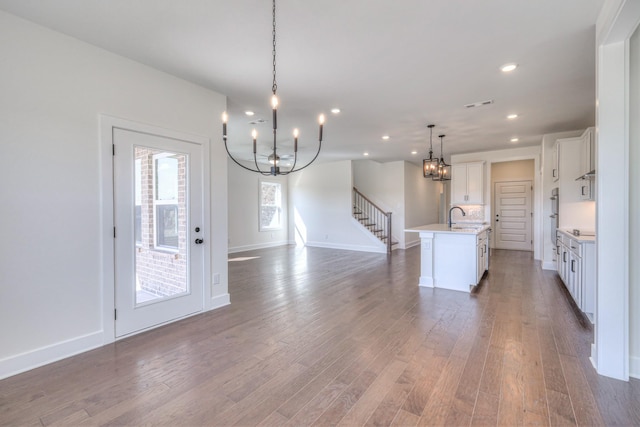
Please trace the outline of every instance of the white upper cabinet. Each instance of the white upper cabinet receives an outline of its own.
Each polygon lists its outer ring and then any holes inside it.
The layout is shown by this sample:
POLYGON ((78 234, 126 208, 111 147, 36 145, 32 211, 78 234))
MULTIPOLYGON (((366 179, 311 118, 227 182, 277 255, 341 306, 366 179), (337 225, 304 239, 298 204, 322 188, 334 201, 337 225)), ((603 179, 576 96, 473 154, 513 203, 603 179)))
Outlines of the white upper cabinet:
POLYGON ((588 175, 595 171, 595 160, 596 156, 595 149, 595 141, 594 128, 588 128, 581 137, 580 158, 580 168, 579 173, 575 178, 580 184, 580 196, 582 200, 594 200, 595 194, 595 190, 594 186, 595 178, 593 175, 588 175), (582 176, 582 180, 578 178, 582 176))
POLYGON ((568 203, 575 202, 582 200, 593 200, 595 195, 593 186, 594 182, 594 177, 583 177, 587 174, 595 170, 595 141, 594 128, 589 128, 579 137, 558 139, 556 143, 558 147, 559 169, 561 173, 561 179, 559 180, 560 194, 563 201, 568 203))
POLYGON ((560 147, 558 141, 554 144, 554 149, 552 153, 552 168, 551 173, 553 181, 556 182, 559 180, 559 165, 560 161, 559 157, 560 157, 559 153, 560 147))
POLYGON ((563 203, 573 203, 582 200, 581 192, 585 190, 581 188, 581 181, 576 181, 576 177, 580 176, 581 164, 581 151, 583 144, 581 136, 572 138, 566 138, 557 140, 559 151, 559 164, 561 175, 559 180, 560 198, 563 203))
POLYGON ((581 137, 582 138, 581 159, 581 168, 580 175, 584 175, 589 173, 595 170, 595 159, 596 155, 595 150, 595 137, 593 128, 588 128, 581 137))
POLYGON ((595 195, 594 182, 594 176, 589 174, 594 173, 596 156, 595 147, 595 137, 594 128, 587 128, 580 137, 557 139, 555 146, 555 150, 553 153, 552 177, 554 181, 559 181, 560 187, 564 187, 562 197, 568 197, 574 201, 585 200, 594 200, 595 195))
POLYGON ((452 165, 452 169, 451 204, 484 204, 483 194, 484 188, 484 161, 479 162, 460 163, 452 165))

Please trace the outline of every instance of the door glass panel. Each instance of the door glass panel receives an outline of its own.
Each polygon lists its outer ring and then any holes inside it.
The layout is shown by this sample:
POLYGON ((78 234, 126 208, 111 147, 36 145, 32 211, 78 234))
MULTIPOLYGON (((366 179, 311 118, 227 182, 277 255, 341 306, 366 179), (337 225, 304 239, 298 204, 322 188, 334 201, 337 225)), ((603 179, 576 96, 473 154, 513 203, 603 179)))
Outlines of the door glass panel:
POLYGON ((189 293, 188 268, 187 222, 188 214, 187 186, 188 166, 187 155, 159 150, 140 146, 135 146, 135 174, 134 239, 131 243, 135 246, 135 305, 146 304, 189 293))

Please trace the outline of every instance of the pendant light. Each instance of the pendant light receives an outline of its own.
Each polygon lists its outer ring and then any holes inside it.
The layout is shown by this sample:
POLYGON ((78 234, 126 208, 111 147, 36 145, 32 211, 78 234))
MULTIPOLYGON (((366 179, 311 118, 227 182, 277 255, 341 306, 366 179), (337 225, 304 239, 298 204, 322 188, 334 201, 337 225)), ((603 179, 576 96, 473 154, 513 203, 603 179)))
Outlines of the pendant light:
POLYGON ((223 128, 223 140, 228 156, 238 165, 247 170, 265 175, 284 175, 304 169, 314 162, 320 153, 323 135, 323 126, 325 119, 323 113, 319 117, 319 123, 318 146, 316 153, 310 162, 296 169, 298 146, 298 138, 299 134, 298 129, 293 129, 294 145, 293 163, 290 169, 281 171, 279 164, 280 156, 277 145, 277 109, 278 105, 276 75, 276 1, 272 0, 272 40, 273 78, 271 104, 272 110, 273 134, 273 143, 271 152, 267 159, 270 166, 270 170, 262 170, 258 164, 257 143, 257 132, 254 128, 252 132, 253 146, 253 159, 255 164, 255 168, 245 166, 235 159, 229 151, 227 143, 227 130, 228 116, 225 111, 222 116, 223 128))
POLYGON ((437 174, 437 170, 439 162, 438 158, 433 158, 432 141, 432 137, 433 129, 436 125, 431 124, 427 126, 430 131, 430 136, 429 159, 423 159, 423 175, 425 178, 430 177, 435 177, 437 174))
POLYGON ((443 139, 446 135, 439 135, 440 140, 441 144, 441 156, 438 163, 436 175, 433 178, 434 181, 447 181, 451 180, 451 165, 447 164, 444 160, 443 155, 443 139))

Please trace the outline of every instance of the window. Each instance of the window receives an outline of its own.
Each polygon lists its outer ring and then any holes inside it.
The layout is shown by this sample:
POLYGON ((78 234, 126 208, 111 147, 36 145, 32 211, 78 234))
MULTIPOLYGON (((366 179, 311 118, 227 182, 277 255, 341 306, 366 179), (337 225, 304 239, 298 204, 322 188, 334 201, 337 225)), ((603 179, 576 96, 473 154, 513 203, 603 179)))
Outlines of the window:
POLYGON ((259 219, 260 231, 275 230, 281 229, 282 225, 282 207, 281 184, 274 182, 260 181, 260 204, 259 219))
POLYGON ((180 180, 179 173, 179 155, 172 153, 162 153, 153 156, 154 178, 154 204, 155 226, 155 246, 162 249, 177 250, 179 246, 178 219, 179 215, 178 204, 178 196, 180 180))

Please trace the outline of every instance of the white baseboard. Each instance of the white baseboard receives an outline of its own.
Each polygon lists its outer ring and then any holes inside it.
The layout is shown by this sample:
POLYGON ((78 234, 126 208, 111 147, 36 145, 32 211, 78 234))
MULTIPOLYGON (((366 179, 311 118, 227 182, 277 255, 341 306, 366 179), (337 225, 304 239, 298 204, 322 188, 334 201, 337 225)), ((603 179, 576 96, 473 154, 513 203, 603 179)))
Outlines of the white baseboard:
POLYGON ((551 261, 543 261, 542 264, 542 269, 545 270, 556 270, 556 266, 555 262, 551 261))
POLYGON ((61 342, 13 356, 0 360, 0 380, 32 369, 33 369, 100 347, 104 344, 102 331, 98 331, 93 333, 61 342))
MULTIPOLYGON (((99 331, 93 333, 61 342, 6 358, 0 360, 0 380, 79 354, 88 351, 101 347, 105 344, 103 331, 99 331)), ((209 310, 213 310, 230 304, 230 294, 226 293, 211 298, 211 304, 209 310)), ((200 314, 200 312, 194 314, 200 314)))
POLYGON ((630 356, 629 361, 629 376, 635 378, 640 379, 640 357, 634 356, 630 356))
POLYGON ((382 253, 386 253, 386 246, 382 247, 343 244, 322 242, 314 242, 308 241, 305 246, 336 249, 365 252, 382 253))
POLYGON ((416 241, 406 242, 405 245, 405 249, 408 249, 412 247, 419 246, 421 242, 421 240, 414 240, 416 241))
POLYGON ((235 253, 248 251, 253 250, 262 249, 281 246, 285 246, 290 244, 288 240, 283 240, 285 241, 271 242, 265 243, 231 247, 228 248, 228 253, 235 253))
POLYGON ((209 310, 213 310, 227 305, 230 305, 230 293, 226 293, 221 295, 215 296, 211 298, 211 305, 209 309, 209 310))

